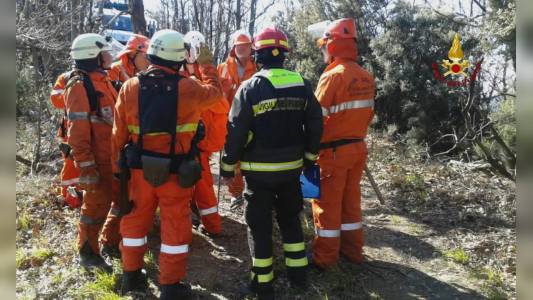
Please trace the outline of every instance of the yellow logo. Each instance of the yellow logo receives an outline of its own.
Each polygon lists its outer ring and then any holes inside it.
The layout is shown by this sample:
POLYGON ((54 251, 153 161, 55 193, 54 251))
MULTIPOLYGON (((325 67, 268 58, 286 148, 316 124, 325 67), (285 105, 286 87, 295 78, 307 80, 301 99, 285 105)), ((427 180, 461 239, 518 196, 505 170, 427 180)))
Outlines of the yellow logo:
POLYGON ((473 64, 473 72, 469 73, 467 69, 471 66, 469 61, 464 59, 464 54, 461 45, 461 39, 460 35, 456 33, 453 40, 452 45, 448 53, 448 59, 443 59, 440 65, 445 69, 445 73, 441 74, 438 63, 434 62, 432 65, 433 72, 435 77, 438 81, 446 83, 450 87, 456 87, 465 86, 474 82, 479 74, 481 65, 483 58, 473 64), (457 75, 457 77, 446 79, 451 75, 457 75))
POLYGON ((445 59, 442 62, 441 66, 448 70, 443 74, 445 77, 451 75, 451 74, 456 75, 462 75, 466 77, 468 75, 463 71, 468 68, 470 65, 468 60, 463 60, 464 54, 461 45, 461 38, 457 32, 454 37, 452 45, 448 53, 449 60, 445 59))

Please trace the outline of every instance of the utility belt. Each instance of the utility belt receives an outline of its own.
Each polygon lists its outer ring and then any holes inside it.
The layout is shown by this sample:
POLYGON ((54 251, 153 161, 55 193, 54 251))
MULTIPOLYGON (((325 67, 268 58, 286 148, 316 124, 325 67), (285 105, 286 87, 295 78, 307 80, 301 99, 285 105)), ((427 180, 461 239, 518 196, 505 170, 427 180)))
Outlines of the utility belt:
POLYGON ((141 150, 135 143, 128 143, 123 151, 125 157, 121 163, 121 172, 127 172, 131 169, 142 169, 145 180, 149 182, 152 186, 157 187, 167 182, 171 173, 178 175, 178 184, 184 188, 189 188, 195 185, 201 177, 201 173, 202 169, 200 163, 196 159, 199 153, 196 149, 186 154, 175 155, 165 154, 144 150, 141 150))
POLYGON ((333 148, 334 150, 338 147, 349 144, 356 143, 364 141, 364 139, 362 138, 358 138, 354 139, 343 139, 325 143, 321 143, 320 146, 320 150, 333 148))
POLYGON ((145 150, 141 150, 137 145, 133 143, 129 143, 124 149, 125 161, 125 166, 131 169, 143 169, 143 156, 145 161, 147 156, 148 157, 156 159, 163 159, 168 161, 169 173, 176 174, 179 167, 182 162, 186 159, 187 155, 185 154, 176 155, 172 155, 150 151, 145 150))
MULTIPOLYGON (((202 168, 199 162, 199 154, 198 143, 205 137, 205 128, 202 122, 199 122, 198 128, 191 142, 190 151, 186 154, 174 155, 174 148, 171 148, 171 154, 166 154, 145 150, 139 145, 133 142, 128 143, 122 151, 119 163, 122 172, 128 173, 130 169, 142 169, 145 180, 149 182, 152 186, 157 187, 167 182, 169 178, 170 174, 178 174, 178 184, 183 188, 189 188, 193 186, 200 180, 201 176, 202 168)), ((171 142, 172 147, 176 147, 175 143, 171 142)))

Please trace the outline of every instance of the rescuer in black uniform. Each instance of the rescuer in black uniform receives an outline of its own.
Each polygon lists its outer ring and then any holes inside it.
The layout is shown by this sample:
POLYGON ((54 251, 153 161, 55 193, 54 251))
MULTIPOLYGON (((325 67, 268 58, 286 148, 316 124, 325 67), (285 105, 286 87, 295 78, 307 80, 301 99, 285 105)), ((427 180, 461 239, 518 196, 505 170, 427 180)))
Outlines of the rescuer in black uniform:
POLYGON ((248 226, 248 240, 253 262, 250 289, 259 295, 259 299, 273 299, 272 236, 272 211, 276 210, 276 216, 282 235, 288 277, 292 285, 305 289, 307 283, 306 272, 308 264, 299 216, 303 203, 299 177, 303 167, 314 165, 318 157, 319 145, 323 129, 321 108, 314 95, 310 84, 297 73, 283 69, 284 56, 289 50, 286 34, 275 28, 266 28, 254 38, 255 62, 262 69, 242 84, 235 97, 230 111, 227 137, 221 167, 221 175, 225 178, 233 176, 238 161, 246 183, 244 195, 246 200, 245 215, 248 226))

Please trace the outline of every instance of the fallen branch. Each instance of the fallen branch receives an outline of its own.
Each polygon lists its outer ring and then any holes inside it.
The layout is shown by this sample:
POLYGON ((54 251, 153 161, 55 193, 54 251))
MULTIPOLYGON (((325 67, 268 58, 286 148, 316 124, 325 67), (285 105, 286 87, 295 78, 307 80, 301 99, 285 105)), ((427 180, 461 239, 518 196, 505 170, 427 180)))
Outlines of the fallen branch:
MULTIPOLYGON (((36 166, 36 172, 47 171, 45 172, 53 173, 57 171, 54 167, 53 165, 41 163, 39 161, 36 166)), ((20 155, 16 154, 16 162, 18 162, 28 167, 29 168, 31 168, 32 164, 32 162, 28 159, 25 158, 20 155)))
POLYGON ((371 184, 378 198, 381 205, 385 205, 385 202, 382 194, 370 171, 366 165, 365 167, 365 173, 371 184))
POLYGON ((25 165, 29 167, 31 167, 32 164, 31 161, 17 154, 16 157, 16 161, 25 165))

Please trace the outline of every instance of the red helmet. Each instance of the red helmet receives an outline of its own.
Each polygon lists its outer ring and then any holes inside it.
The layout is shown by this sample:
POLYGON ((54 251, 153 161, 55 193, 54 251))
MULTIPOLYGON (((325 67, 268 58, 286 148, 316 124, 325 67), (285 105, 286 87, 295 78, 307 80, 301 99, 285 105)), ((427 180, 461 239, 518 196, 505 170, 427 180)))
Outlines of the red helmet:
POLYGON ((148 48, 148 45, 150 41, 147 37, 137 34, 133 34, 129 39, 125 47, 122 51, 117 54, 117 58, 127 54, 137 52, 137 51, 146 53, 148 48))
POLYGON ((353 39, 355 39, 357 34, 356 29, 355 20, 350 18, 339 19, 334 21, 329 25, 324 33, 323 37, 318 41, 318 46, 321 47, 326 44, 330 40, 353 39))
POLYGON ((281 48, 287 51, 289 51, 288 43, 288 39, 285 33, 275 27, 267 27, 260 32, 254 37, 253 48, 254 50, 258 50, 266 48, 273 47, 281 48))

